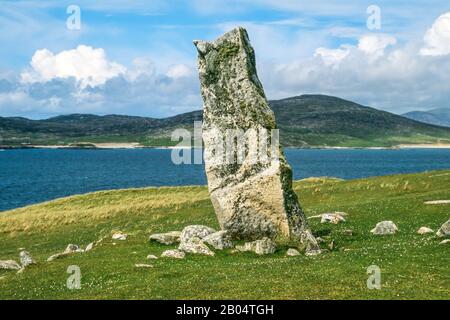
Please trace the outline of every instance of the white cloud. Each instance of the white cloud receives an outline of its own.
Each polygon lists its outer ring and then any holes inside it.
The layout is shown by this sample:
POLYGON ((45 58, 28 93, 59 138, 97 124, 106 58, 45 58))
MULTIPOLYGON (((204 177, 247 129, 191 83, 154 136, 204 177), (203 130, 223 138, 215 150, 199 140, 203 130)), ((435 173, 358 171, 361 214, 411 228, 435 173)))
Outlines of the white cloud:
POLYGON ((336 49, 332 49, 321 47, 316 49, 314 56, 319 57, 322 59, 325 65, 330 66, 339 64, 341 61, 347 57, 350 51, 348 48, 344 47, 336 49))
POLYGON ((262 79, 268 97, 275 99, 309 93, 319 93, 333 95, 394 112, 401 113, 416 109, 443 107, 449 107, 450 95, 449 85, 450 81, 450 55, 435 57, 425 57, 418 54, 420 47, 413 43, 397 44, 394 37, 383 34, 367 34, 360 37, 357 45, 344 44, 336 48, 318 47, 313 56, 288 61, 269 63, 263 60, 260 64, 262 79))
POLYGON ((126 72, 126 68, 118 63, 108 61, 105 51, 101 48, 93 48, 89 46, 80 45, 75 49, 62 51, 56 54, 46 49, 37 50, 32 57, 31 64, 32 70, 26 71, 21 74, 21 78, 24 83, 42 82, 46 82, 56 78, 68 78, 73 77, 79 82, 81 89, 89 86, 96 86, 104 84, 108 80, 126 72))
POLYGON ((358 49, 370 56, 374 59, 378 58, 384 55, 384 51, 388 46, 397 44, 396 38, 392 36, 383 34, 368 34, 370 35, 365 35, 360 38, 358 45, 358 49))
POLYGON ((176 79, 179 78, 191 76, 193 73, 193 71, 187 66, 183 64, 177 64, 169 67, 169 69, 166 74, 168 77, 176 79))
POLYGON ((425 46, 420 50, 420 54, 430 56, 435 56, 446 55, 450 54, 450 11, 437 18, 430 29, 429 28, 424 37, 425 46))
POLYGON ((134 81, 140 77, 146 76, 147 77, 154 77, 156 74, 156 68, 152 60, 148 58, 143 57, 139 57, 134 59, 132 63, 133 67, 127 71, 126 76, 128 80, 134 81))

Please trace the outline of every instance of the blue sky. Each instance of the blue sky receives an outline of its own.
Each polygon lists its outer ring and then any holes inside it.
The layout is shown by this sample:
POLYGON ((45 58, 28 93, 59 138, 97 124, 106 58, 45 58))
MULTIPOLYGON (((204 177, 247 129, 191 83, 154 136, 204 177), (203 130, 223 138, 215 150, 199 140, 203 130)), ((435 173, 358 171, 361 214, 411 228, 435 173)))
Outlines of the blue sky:
POLYGON ((97 1, 84 0, 76 1, 46 0, 34 1, 2 1, 0 6, 0 116, 21 116, 40 118, 69 113, 122 114, 161 117, 201 108, 201 101, 196 70, 196 54, 192 39, 213 39, 237 25, 245 26, 256 50, 259 74, 269 98, 274 99, 307 93, 331 94, 397 113, 413 110, 450 106, 450 3, 444 0, 416 1, 349 1, 258 0, 128 1, 121 0, 97 1), (65 11, 69 5, 78 5, 81 11, 81 30, 69 30, 65 25, 69 14, 65 11), (381 28, 373 30, 367 27, 367 9, 371 4, 380 7, 381 28))

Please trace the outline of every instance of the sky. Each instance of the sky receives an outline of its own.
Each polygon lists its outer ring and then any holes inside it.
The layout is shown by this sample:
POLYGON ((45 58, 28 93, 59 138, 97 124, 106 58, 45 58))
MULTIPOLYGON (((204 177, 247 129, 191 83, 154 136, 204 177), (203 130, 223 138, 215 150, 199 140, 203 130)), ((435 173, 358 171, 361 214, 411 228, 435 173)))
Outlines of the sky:
POLYGON ((165 117, 202 108, 196 64, 197 52, 192 43, 194 39, 213 40, 236 26, 245 26, 256 52, 258 73, 269 99, 277 99, 306 94, 329 94, 387 111, 400 114, 414 110, 426 110, 436 108, 450 108, 450 2, 446 0, 375 1, 355 0, 316 1, 290 0, 138 0, 134 1, 116 0, 35 0, 0 0, 0 116, 19 116, 37 119, 70 113, 121 114, 156 117, 165 117))

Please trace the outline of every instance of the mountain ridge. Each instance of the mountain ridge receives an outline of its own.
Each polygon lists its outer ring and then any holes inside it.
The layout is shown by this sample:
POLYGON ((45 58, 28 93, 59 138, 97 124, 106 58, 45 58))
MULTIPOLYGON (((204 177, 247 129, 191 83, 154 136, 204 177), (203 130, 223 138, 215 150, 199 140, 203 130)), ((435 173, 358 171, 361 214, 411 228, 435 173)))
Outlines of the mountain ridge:
POLYGON ((444 108, 438 108, 425 111, 413 111, 403 114, 402 116, 418 121, 422 122, 441 126, 450 127, 450 109, 444 108))
MULTIPOLYGON (((404 144, 450 142, 450 128, 427 124, 340 98, 326 95, 309 94, 269 101, 269 105, 274 112, 283 145, 293 147, 323 147, 334 146, 365 147, 378 146, 383 147, 404 144)), ((170 140, 172 131, 178 128, 186 128, 192 131, 193 121, 202 121, 202 109, 164 118, 157 118, 111 114, 102 116, 90 114, 78 114, 62 115, 40 120, 32 120, 21 117, 0 117, 0 145, 7 146, 48 145, 67 145, 88 142, 96 143, 105 142, 132 142, 147 146, 170 146, 178 143, 170 140)))

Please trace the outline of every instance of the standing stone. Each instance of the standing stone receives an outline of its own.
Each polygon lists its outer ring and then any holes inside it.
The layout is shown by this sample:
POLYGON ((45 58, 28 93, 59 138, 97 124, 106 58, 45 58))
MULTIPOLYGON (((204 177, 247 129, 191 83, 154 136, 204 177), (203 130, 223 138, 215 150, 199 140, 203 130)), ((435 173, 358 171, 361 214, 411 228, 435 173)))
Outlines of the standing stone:
POLYGON ((307 251, 319 252, 320 250, 309 228, 304 214, 299 204, 297 197, 292 188, 292 172, 278 143, 277 133, 273 134, 271 130, 276 129, 275 117, 269 106, 262 86, 257 75, 254 51, 250 43, 246 30, 240 27, 225 34, 214 42, 194 41, 198 51, 198 64, 204 108, 203 119, 203 138, 205 149, 205 167, 211 200, 221 227, 229 232, 233 239, 253 240, 265 237, 276 238, 288 238, 307 246, 307 251))

